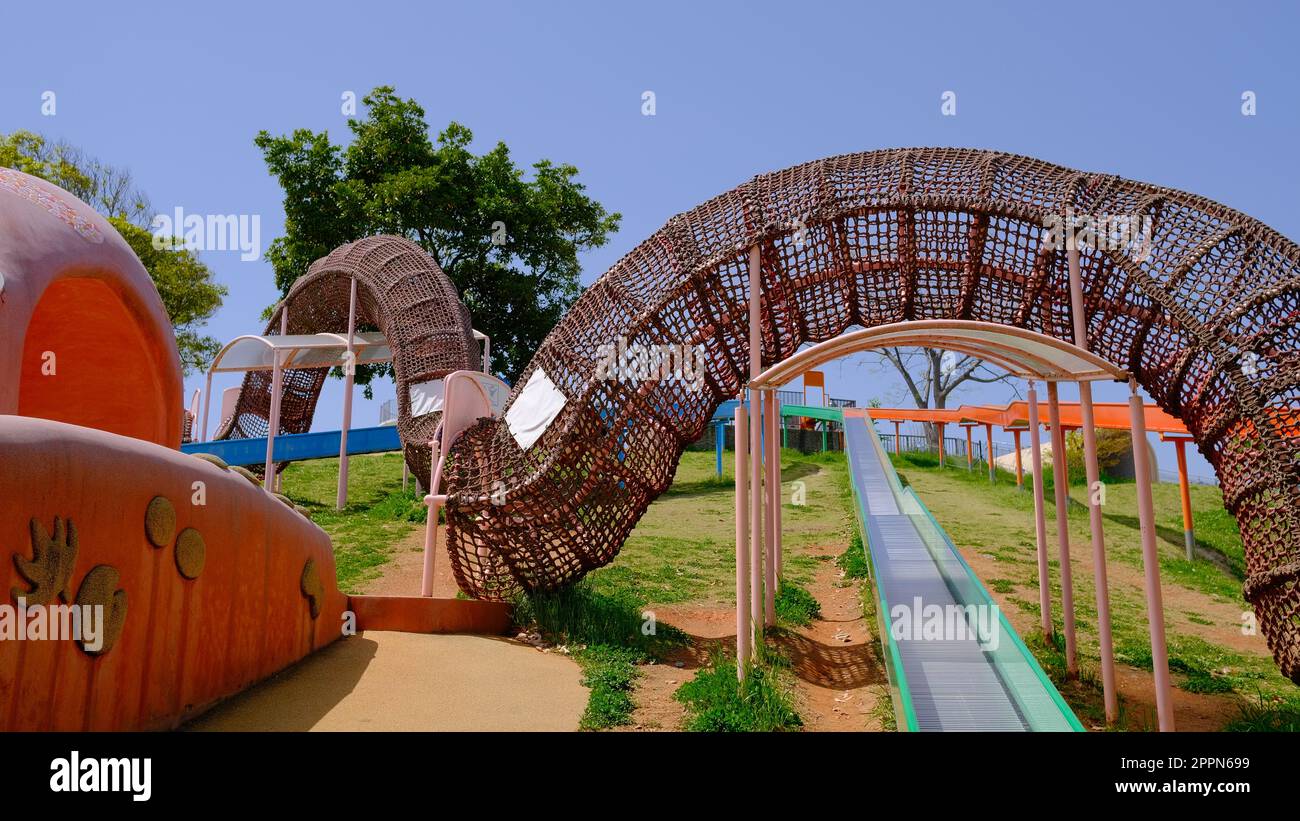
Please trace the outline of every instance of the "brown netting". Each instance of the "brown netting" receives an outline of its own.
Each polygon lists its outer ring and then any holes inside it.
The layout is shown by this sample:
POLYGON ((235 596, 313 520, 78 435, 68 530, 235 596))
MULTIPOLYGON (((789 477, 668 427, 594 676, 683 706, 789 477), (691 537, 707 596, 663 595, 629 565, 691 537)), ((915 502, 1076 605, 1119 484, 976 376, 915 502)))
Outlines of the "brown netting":
POLYGON ((1249 570, 1245 590, 1283 673, 1300 682, 1300 348, 1296 345, 1300 255, 1296 245, 1247 215, 1187 193, 1001 153, 955 149, 907 149, 845 155, 767 174, 672 219, 589 288, 545 341, 517 384, 510 402, 539 367, 568 399, 564 408, 533 447, 521 451, 503 420, 483 420, 458 440, 448 469, 449 550, 460 587, 476 596, 500 598, 519 586, 532 590, 555 589, 612 560, 649 502, 668 487, 683 448, 701 435, 719 403, 738 394, 747 378, 747 248, 757 243, 762 251, 763 367, 790 356, 801 344, 829 339, 850 328, 912 319, 961 318, 1017 325, 1073 342, 1065 253, 1042 243, 1050 217, 1077 214, 1138 215, 1152 220, 1147 251, 1082 249, 1089 348, 1132 372, 1159 405, 1184 420, 1221 479, 1226 505, 1241 525, 1249 570), (623 338, 628 345, 700 345, 707 352, 705 388, 697 393, 678 380, 614 381, 596 375, 606 347, 623 338))
MULTIPOLYGON (((281 310, 288 310, 288 334, 347 333, 351 278, 357 278, 357 330, 373 328, 383 333, 391 346, 397 388, 398 428, 408 466, 426 487, 430 479, 430 442, 442 414, 437 412, 412 418, 408 386, 445 376, 452 371, 480 369, 480 356, 466 310, 454 287, 435 261, 416 244, 404 238, 380 235, 344 245, 312 264, 307 273, 295 281, 266 326, 266 335, 279 335, 281 310)), ((271 371, 247 372, 233 415, 222 421, 215 439, 265 437, 269 427, 271 371)), ((290 369, 283 372, 279 434, 307 432, 328 369, 290 369)))

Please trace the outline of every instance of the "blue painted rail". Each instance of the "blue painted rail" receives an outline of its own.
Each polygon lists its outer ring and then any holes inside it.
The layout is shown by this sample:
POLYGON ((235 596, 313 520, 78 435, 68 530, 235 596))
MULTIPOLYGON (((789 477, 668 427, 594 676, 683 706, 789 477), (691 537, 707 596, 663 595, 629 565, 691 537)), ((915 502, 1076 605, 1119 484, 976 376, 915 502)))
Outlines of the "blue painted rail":
MULTIPOLYGON (((273 457, 276 462, 288 462, 335 457, 339 455, 341 430, 298 434, 283 434, 275 437, 273 457)), ((182 444, 181 451, 187 453, 209 453, 217 456, 230 465, 261 465, 265 463, 267 442, 266 438, 244 438, 182 444)), ((348 454, 353 455, 401 450, 401 445, 396 426, 389 426, 350 429, 348 440, 348 454)))

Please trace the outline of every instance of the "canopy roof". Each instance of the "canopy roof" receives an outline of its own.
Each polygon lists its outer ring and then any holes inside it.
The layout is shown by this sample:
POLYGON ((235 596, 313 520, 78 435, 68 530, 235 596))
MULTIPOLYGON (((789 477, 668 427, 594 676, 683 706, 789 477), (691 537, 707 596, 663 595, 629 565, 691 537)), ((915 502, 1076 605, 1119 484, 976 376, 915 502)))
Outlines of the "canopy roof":
MULTIPOLYGON (((955 424, 991 424, 1010 429, 1028 428, 1028 402, 1018 401, 1004 406, 964 406, 954 409, 881 408, 844 409, 845 416, 860 415, 882 421, 940 422, 955 424)), ((1104 403, 1095 402, 1093 406, 1095 427, 1101 429, 1130 430, 1129 407, 1127 403, 1104 403)), ((1183 423, 1155 405, 1148 404, 1143 406, 1147 431, 1173 436, 1190 436, 1183 423)), ((1062 428, 1074 429, 1082 427, 1082 411, 1079 403, 1058 403, 1062 428)), ((1046 427, 1049 417, 1049 406, 1041 401, 1038 406, 1039 419, 1046 427)))
MULTIPOLYGON (((333 367, 345 365, 348 346, 345 335, 329 333, 303 335, 246 335, 235 338, 218 352, 209 370, 214 373, 273 369, 277 352, 281 355, 281 364, 284 369, 333 367)), ((354 335, 355 365, 389 362, 392 357, 392 351, 384 335, 379 332, 362 332, 354 335)))
POLYGON ((855 352, 882 348, 905 347, 929 347, 963 353, 987 362, 1022 378, 1050 381, 1128 380, 1127 372, 1073 344, 1029 330, 987 322, 963 320, 916 320, 883 325, 847 333, 800 351, 771 367, 752 381, 750 388, 765 388, 783 385, 810 369, 855 352))

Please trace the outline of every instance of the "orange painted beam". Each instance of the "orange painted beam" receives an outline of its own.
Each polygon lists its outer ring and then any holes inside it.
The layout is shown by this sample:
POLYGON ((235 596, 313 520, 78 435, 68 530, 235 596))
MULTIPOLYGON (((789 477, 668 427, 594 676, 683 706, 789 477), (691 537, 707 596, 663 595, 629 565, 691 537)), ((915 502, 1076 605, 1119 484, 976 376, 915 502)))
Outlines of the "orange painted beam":
POLYGON ((349 597, 349 609, 356 614, 357 630, 382 630, 432 634, 465 633, 491 635, 502 635, 510 629, 512 609, 510 603, 460 599, 451 599, 414 596, 374 596, 358 595, 349 597))

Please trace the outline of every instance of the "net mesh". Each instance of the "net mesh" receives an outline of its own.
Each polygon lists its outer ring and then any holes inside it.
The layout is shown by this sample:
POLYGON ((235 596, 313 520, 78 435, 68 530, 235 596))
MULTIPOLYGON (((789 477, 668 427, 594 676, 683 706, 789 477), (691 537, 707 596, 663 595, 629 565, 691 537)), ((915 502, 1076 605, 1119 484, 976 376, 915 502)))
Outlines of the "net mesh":
POLYGON ((1220 477, 1226 506, 1239 520, 1247 558, 1246 592, 1283 674, 1300 681, 1300 351, 1296 340, 1300 255, 1296 245, 1255 219, 1197 195, 1001 153, 955 149, 903 149, 839 156, 764 175, 673 218, 595 282, 547 337, 512 392, 511 403, 534 371, 542 368, 568 402, 531 448, 520 449, 504 420, 481 420, 453 445, 447 473, 449 553, 461 589, 476 596, 501 599, 518 589, 553 590, 612 560, 649 503, 669 486, 682 450, 702 434, 718 404, 740 392, 748 376, 748 248, 761 248, 762 366, 855 327, 917 319, 974 319, 1019 326, 1073 342, 1066 251, 1044 241, 1052 220, 1081 215, 1135 219, 1141 231, 1136 241, 1116 244, 1114 232, 1081 250, 1088 347, 1136 376, 1155 402, 1184 421, 1220 477), (703 351, 703 380, 609 378, 609 346, 622 343, 630 349, 675 346, 703 351))

